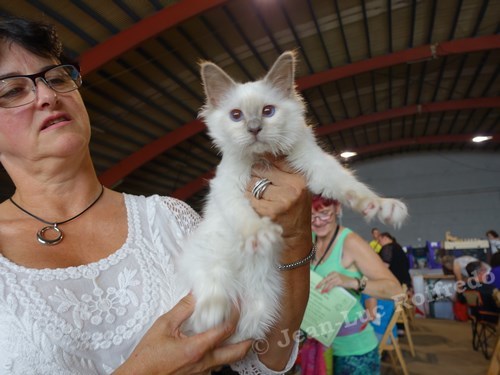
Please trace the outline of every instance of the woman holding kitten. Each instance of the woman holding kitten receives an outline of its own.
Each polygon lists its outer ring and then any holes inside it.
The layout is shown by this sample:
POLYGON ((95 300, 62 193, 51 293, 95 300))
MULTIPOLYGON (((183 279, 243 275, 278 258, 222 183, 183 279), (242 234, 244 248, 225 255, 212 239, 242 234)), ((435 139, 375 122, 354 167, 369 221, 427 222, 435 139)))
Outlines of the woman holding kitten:
POLYGON ((343 325, 333 342, 334 374, 365 375, 372 375, 380 372, 380 361, 378 351, 378 342, 373 329, 365 315, 363 307, 360 302, 361 293, 381 299, 389 299, 403 292, 399 283, 368 244, 358 235, 339 223, 342 208, 338 201, 324 198, 320 196, 314 196, 312 204, 312 230, 317 249, 316 257, 311 264, 311 269, 325 278, 316 286, 321 292, 326 293, 336 286, 343 287, 352 293, 358 300, 356 304, 350 311, 347 317, 348 324, 343 325))
MULTIPOLYGON (((182 324, 194 310, 194 299, 178 282, 175 260, 182 249, 183 240, 199 222, 199 216, 184 203, 171 198, 158 196, 144 197, 118 193, 103 187, 98 180, 90 155, 90 120, 80 94, 81 78, 78 66, 63 57, 61 44, 52 26, 21 19, 0 19, 0 161, 15 185, 15 193, 0 205, 0 374, 108 374, 197 374, 227 363, 246 374, 272 374, 287 371, 293 363, 297 349, 294 336, 300 325, 308 296, 308 268, 301 267, 283 272, 285 288, 280 318, 266 337, 266 345, 249 352, 251 341, 227 345, 226 341, 234 331, 238 320, 237 307, 229 321, 205 332, 189 337, 182 334, 182 324)), ((311 251, 310 200, 303 177, 295 174, 281 160, 271 160, 272 167, 265 170, 255 168, 251 184, 264 177, 274 183, 257 199, 249 193, 248 198, 257 213, 269 217, 284 228, 285 248, 281 262, 287 264, 306 258, 311 251)))

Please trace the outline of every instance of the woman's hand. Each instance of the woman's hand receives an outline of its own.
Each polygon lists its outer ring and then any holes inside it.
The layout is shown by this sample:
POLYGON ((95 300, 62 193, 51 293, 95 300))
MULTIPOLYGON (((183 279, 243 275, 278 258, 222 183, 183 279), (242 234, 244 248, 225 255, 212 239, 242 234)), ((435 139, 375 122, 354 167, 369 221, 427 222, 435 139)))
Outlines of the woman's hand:
POLYGON ((340 286, 346 288, 356 290, 358 289, 358 280, 354 278, 346 276, 336 272, 331 272, 323 279, 317 284, 316 289, 318 289, 323 293, 327 293, 336 286, 340 286))
POLYGON ((252 178, 248 187, 247 194, 252 206, 259 215, 268 217, 282 227, 283 231, 282 236, 285 242, 284 257, 284 262, 297 260, 307 256, 311 248, 311 195, 307 189, 306 180, 304 176, 292 170, 284 158, 278 158, 268 157, 267 162, 256 165, 252 171, 252 178), (260 178, 266 178, 272 182, 265 190, 261 199, 257 199, 250 193, 253 187, 260 178))
MULTIPOLYGON (((285 241, 280 261, 283 264, 288 264, 305 258, 310 253, 312 244, 311 221, 311 195, 308 191, 305 176, 292 170, 284 158, 267 157, 267 162, 255 166, 252 170, 252 177, 247 188, 247 196, 253 208, 259 215, 268 217, 283 228, 282 237, 285 241), (272 184, 267 187, 263 193, 261 199, 257 199, 250 193, 253 187, 260 178, 267 178, 272 184)), ((281 271, 283 282, 283 293, 281 301, 280 317, 275 323, 265 338, 266 350, 259 350, 258 354, 260 361, 270 369, 277 371, 282 371, 288 362, 295 344, 296 334, 300 327, 307 302, 309 293, 309 267, 307 263, 302 266, 291 270, 281 271)))
POLYGON ((167 313, 159 317, 140 342, 127 360, 120 368, 116 370, 115 374, 172 374, 181 375, 205 373, 212 368, 241 360, 246 354, 252 344, 251 340, 236 344, 228 345, 223 345, 224 341, 232 335, 235 331, 239 316, 236 311, 228 322, 200 334, 188 337, 181 333, 181 324, 194 312, 195 302, 193 295, 187 295, 167 313))

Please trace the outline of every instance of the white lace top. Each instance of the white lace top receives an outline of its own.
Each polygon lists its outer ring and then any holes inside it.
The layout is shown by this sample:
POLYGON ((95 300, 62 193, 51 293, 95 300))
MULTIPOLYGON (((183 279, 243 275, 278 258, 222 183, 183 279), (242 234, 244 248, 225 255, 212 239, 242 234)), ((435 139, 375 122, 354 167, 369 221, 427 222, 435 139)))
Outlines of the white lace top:
MULTIPOLYGON (((124 245, 110 256, 97 262, 82 266, 58 269, 31 269, 17 265, 0 255, 0 374, 45 374, 49 375, 70 374, 110 374, 123 363, 148 329, 158 317, 172 308, 187 293, 178 284, 174 260, 180 249, 182 239, 199 221, 199 216, 186 204, 172 198, 153 196, 147 198, 124 194, 128 219, 128 236, 124 245)), ((275 374, 260 363, 252 351, 246 359, 232 367, 241 374, 275 374)), ((286 369, 291 367, 296 356, 296 347, 286 369)))

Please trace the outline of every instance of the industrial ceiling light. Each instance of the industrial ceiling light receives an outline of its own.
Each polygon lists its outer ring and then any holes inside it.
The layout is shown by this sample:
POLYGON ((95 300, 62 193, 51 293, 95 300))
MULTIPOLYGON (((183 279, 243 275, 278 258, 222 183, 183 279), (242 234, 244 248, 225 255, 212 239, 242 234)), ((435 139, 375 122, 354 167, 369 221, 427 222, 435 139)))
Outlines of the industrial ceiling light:
POLYGON ((358 154, 355 152, 347 151, 345 151, 341 153, 340 156, 346 159, 348 159, 358 154))
POLYGON ((473 142, 478 143, 479 143, 492 139, 492 136, 475 136, 472 140, 473 142))

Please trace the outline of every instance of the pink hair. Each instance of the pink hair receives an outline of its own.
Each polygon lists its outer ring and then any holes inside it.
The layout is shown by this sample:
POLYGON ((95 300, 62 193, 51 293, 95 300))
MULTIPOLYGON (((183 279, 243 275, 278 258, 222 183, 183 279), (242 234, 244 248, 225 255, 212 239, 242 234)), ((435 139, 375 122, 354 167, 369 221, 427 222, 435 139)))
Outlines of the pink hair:
POLYGON ((336 199, 325 198, 320 195, 314 195, 312 199, 312 208, 316 211, 326 207, 335 206, 339 205, 339 201, 335 200, 336 199))

